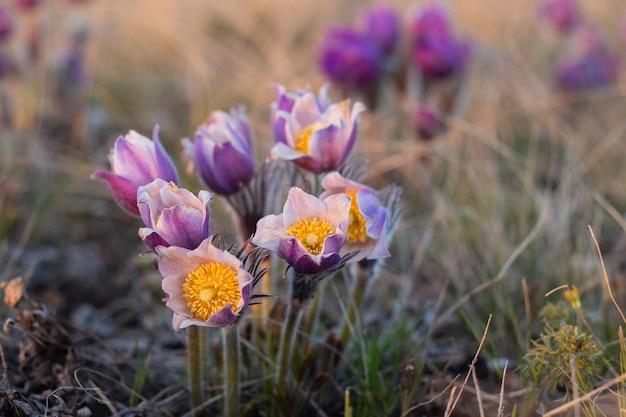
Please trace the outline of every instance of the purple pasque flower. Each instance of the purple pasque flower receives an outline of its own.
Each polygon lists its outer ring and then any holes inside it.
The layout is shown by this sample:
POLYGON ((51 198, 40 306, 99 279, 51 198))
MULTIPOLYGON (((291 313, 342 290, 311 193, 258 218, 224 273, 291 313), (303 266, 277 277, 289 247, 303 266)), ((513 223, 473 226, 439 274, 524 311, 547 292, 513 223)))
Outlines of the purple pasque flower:
POLYGON ((8 13, 4 7, 0 6, 0 41, 7 39, 13 31, 13 23, 8 13))
POLYGON ((425 78, 435 80, 447 78, 463 71, 466 67, 469 59, 470 51, 470 46, 468 42, 460 40, 455 37, 446 35, 432 34, 434 35, 424 36, 415 40, 412 47, 412 56, 414 64, 418 67, 425 78))
POLYGON ((318 59, 321 70, 330 80, 341 86, 349 88, 362 88, 375 83, 381 75, 383 70, 383 55, 378 42, 367 34, 350 27, 333 27, 328 30, 318 48, 318 59))
POLYGON ((401 35, 401 30, 400 19, 396 11, 391 7, 384 5, 375 5, 365 10, 359 19, 358 26, 364 34, 374 41, 385 55, 389 55, 393 53, 397 45, 401 35))
POLYGON ((116 202, 124 209, 133 215, 140 215, 137 206, 137 191, 140 186, 148 184, 159 177, 167 182, 178 183, 178 175, 174 163, 163 147, 158 136, 158 125, 153 128, 153 141, 131 129, 127 135, 118 137, 108 156, 112 171, 99 170, 92 174, 91 178, 102 178, 107 184, 116 202))
POLYGON ((431 3, 433 4, 424 5, 418 8, 409 24, 409 34, 412 41, 427 36, 444 36, 448 37, 453 35, 451 20, 448 8, 442 4, 438 3, 431 3))
POLYGON ((253 244, 276 253, 280 257, 286 260, 296 273, 305 274, 319 274, 341 262, 341 250, 346 240, 349 222, 350 198, 345 194, 339 194, 330 196, 323 201, 297 187, 292 187, 289 192, 288 197, 281 214, 264 216, 257 224, 257 231, 252 240, 253 244))
POLYGON ((234 322, 247 307, 251 296, 253 276, 243 268, 242 261, 228 251, 222 250, 212 245, 211 238, 206 238, 193 250, 175 246, 165 247, 160 245, 155 249, 159 257, 157 265, 163 278, 162 287, 166 295, 165 300, 166 306, 173 311, 172 327, 177 331, 192 325, 208 327, 224 327, 234 322))
POLYGON ((574 0, 547 0, 539 5, 537 12, 540 19, 544 20, 556 31, 563 34, 571 32, 576 27, 583 21, 583 16, 578 3, 574 0))
POLYGON ((152 251, 158 246, 176 246, 188 249, 195 249, 205 239, 210 235, 209 229, 210 215, 209 205, 213 199, 208 191, 201 190, 197 197, 187 190, 178 187, 172 182, 167 182, 161 179, 157 179, 147 185, 139 187, 137 194, 137 204, 142 219, 146 227, 139 229, 139 235, 152 251))
POLYGON ((252 146, 253 132, 241 106, 234 106, 229 114, 222 111, 216 111, 212 113, 208 121, 199 126, 195 134, 193 146, 185 145, 192 157, 198 174, 204 183, 215 193, 226 196, 234 194, 249 182, 254 174, 254 158, 252 146))
POLYGON ((390 254, 387 248, 387 226, 389 215, 387 208, 383 206, 377 197, 373 188, 345 178, 339 172, 330 172, 322 180, 321 185, 325 191, 319 196, 323 201, 331 196, 339 194, 347 194, 351 200, 348 229, 345 243, 340 252, 342 255, 356 251, 360 251, 349 262, 358 261, 362 259, 374 260, 388 257, 390 254))
POLYGON ((350 110, 350 100, 345 100, 338 103, 328 104, 325 87, 320 91, 320 97, 316 97, 311 91, 301 92, 288 98, 294 101, 289 105, 284 105, 290 110, 282 110, 276 109, 273 113, 273 117, 283 118, 285 122, 274 126, 277 133, 275 137, 276 143, 270 153, 270 159, 279 159, 290 160, 302 167, 317 174, 334 170, 346 159, 355 143, 357 131, 358 116, 365 108, 362 103, 356 102, 350 110))
POLYGON ((589 26, 581 26, 571 33, 568 39, 568 50, 558 63, 554 71, 556 83, 560 90, 573 92, 606 86, 616 83, 618 75, 618 58, 610 52, 600 33, 596 28, 589 26))

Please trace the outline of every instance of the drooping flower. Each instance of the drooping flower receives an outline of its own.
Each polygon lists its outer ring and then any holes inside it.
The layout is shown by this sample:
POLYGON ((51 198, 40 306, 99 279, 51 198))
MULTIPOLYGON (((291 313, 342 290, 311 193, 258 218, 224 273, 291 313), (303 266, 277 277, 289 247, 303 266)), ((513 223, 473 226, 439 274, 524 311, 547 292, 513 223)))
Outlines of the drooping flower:
POLYGON ((324 177, 321 183, 324 190, 320 197, 323 201, 331 196, 339 194, 347 194, 351 199, 348 229, 345 243, 341 250, 342 255, 355 251, 359 251, 350 261, 358 261, 362 259, 367 259, 371 260, 384 258, 390 256, 387 246, 387 225, 389 217, 389 212, 380 202, 373 188, 345 178, 337 172, 331 172, 324 177))
POLYGON ((348 88, 362 88, 376 83, 383 70, 383 58, 382 51, 376 41, 364 33, 350 27, 333 27, 328 30, 318 49, 320 69, 330 80, 339 85, 348 88))
POLYGON ((583 16, 578 3, 574 0, 546 0, 538 6, 538 16, 540 19, 545 21, 556 31, 563 34, 571 32, 575 28, 583 21, 583 16))
POLYGON ((249 305, 254 277, 244 269, 242 261, 227 251, 219 249, 212 244, 209 238, 202 241, 198 247, 192 250, 175 246, 165 247, 160 245, 155 249, 159 257, 158 262, 159 271, 163 277, 162 287, 166 295, 166 306, 173 311, 172 327, 177 331, 189 326, 224 327, 234 322, 249 305))
POLYGON ((245 115, 241 106, 235 106, 229 114, 222 111, 213 112, 207 122, 202 124, 196 131, 193 147, 186 145, 188 152, 192 154, 196 169, 203 182, 214 192, 221 195, 232 195, 249 183, 254 173, 254 161, 252 145, 253 137, 252 129, 245 115))
POLYGON ((341 261, 341 249, 346 240, 348 229, 350 206, 350 198, 345 194, 339 194, 330 196, 323 201, 312 195, 306 193, 299 188, 293 186, 290 190, 282 213, 277 215, 267 215, 260 220, 257 225, 257 232, 252 240, 253 244, 274 252, 286 261, 297 273, 306 274, 318 274, 332 267, 341 261))
POLYGON ((285 124, 277 124, 273 127, 277 133, 275 137, 276 143, 270 153, 270 158, 290 160, 302 167, 317 174, 334 170, 347 158, 356 140, 358 120, 358 116, 364 109, 363 103, 357 102, 350 108, 350 100, 345 100, 338 103, 329 104, 324 87, 320 92, 320 96, 325 95, 319 98, 309 91, 301 92, 288 96, 278 89, 278 103, 282 101, 282 106, 286 110, 280 110, 281 104, 274 105, 273 117, 284 118, 285 124))
POLYGON ((178 175, 174 163, 163 147, 158 136, 158 124, 153 130, 153 141, 133 130, 126 135, 118 138, 109 154, 109 160, 111 167, 111 171, 99 170, 92 174, 92 178, 102 178, 107 184, 116 202, 124 209, 133 215, 140 215, 137 206, 137 191, 140 186, 148 184, 159 177, 167 182, 178 183, 178 175))
POLYGON ((383 5, 377 5, 366 9, 360 17, 357 25, 365 35, 374 41, 385 55, 391 55, 395 50, 401 35, 400 24, 400 19, 396 11, 391 7, 383 5))
POLYGON ((139 187, 137 194, 137 204, 142 219, 146 227, 139 230, 139 235, 152 251, 158 246, 177 246, 188 249, 195 249, 205 239, 210 235, 209 227, 210 219, 209 205, 212 199, 208 191, 201 190, 197 197, 187 190, 179 188, 172 182, 167 182, 160 179, 156 180, 147 185, 139 187))

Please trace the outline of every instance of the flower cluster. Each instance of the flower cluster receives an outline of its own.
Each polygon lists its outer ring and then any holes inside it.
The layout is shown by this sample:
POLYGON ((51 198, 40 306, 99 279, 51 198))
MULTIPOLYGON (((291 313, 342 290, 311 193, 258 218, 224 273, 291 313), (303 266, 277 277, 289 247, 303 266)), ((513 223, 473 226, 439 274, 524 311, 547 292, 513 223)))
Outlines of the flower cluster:
POLYGON ((471 42, 455 34, 448 8, 438 3, 431 3, 409 10, 406 27, 402 27, 400 14, 388 6, 373 6, 363 11, 354 26, 330 27, 319 46, 319 62, 321 70, 328 79, 345 90, 357 90, 374 109, 382 104, 382 97, 393 106, 393 98, 408 100, 408 105, 399 104, 398 107, 410 109, 411 114, 407 119, 418 138, 428 140, 446 131, 445 117, 460 110, 456 104, 469 67, 471 52, 471 42), (400 95, 395 91, 398 86, 406 88, 400 95))
MULTIPOLYGON (((259 279, 258 262, 246 263, 245 259, 256 247, 273 252, 285 260, 293 271, 308 282, 318 282, 349 262, 381 259, 389 256, 387 241, 397 206, 384 206, 373 188, 344 177, 336 170, 345 163, 356 139, 359 115, 365 108, 358 102, 351 106, 348 100, 332 103, 324 86, 317 95, 307 90, 289 92, 280 84, 276 89, 276 101, 271 104, 271 122, 275 145, 260 170, 255 171, 253 147, 253 130, 242 107, 234 107, 230 113, 215 111, 197 130, 193 140, 183 139, 184 154, 200 179, 213 193, 226 198, 237 217, 236 224, 248 225, 239 231, 244 240, 253 237, 237 255, 214 244, 218 236, 212 232, 210 210, 213 194, 203 189, 196 195, 178 185, 178 174, 172 159, 167 153, 158 136, 158 127, 154 128, 152 140, 134 131, 118 138, 109 155, 111 171, 98 170, 91 176, 105 180, 115 201, 126 211, 140 217, 144 224, 138 231, 139 236, 158 259, 166 305, 173 311, 173 326, 177 331, 189 326, 221 327, 234 323, 246 309, 254 295, 253 286, 259 279), (296 177, 315 176, 322 188, 313 194, 301 189, 296 177), (267 213, 268 200, 281 200, 285 192, 289 194, 280 214, 267 213), (277 161, 294 166, 301 173, 274 168, 277 161)), ((311 296, 311 292, 301 291, 303 302, 311 296)))

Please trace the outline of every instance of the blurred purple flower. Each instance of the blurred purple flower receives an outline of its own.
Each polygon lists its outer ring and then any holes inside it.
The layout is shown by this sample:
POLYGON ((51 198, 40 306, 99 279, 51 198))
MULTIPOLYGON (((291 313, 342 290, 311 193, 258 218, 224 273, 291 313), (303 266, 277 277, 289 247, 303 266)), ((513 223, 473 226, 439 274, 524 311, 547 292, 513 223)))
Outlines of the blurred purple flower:
POLYGON ((306 193, 299 188, 293 186, 290 191, 282 213, 278 215, 268 215, 259 220, 257 227, 257 231, 252 240, 253 244, 276 253, 280 257, 286 260, 296 273, 307 274, 319 274, 338 264, 341 260, 340 252, 345 242, 349 224, 350 198, 345 194, 338 194, 330 196, 323 201, 306 193))
POLYGON ((202 124, 196 131, 193 147, 189 145, 188 140, 184 141, 187 150, 192 156, 197 171, 200 177, 209 188, 216 193, 225 196, 234 194, 249 182, 254 174, 254 158, 252 146, 253 133, 247 118, 244 114, 242 107, 237 106, 233 108, 229 114, 222 111, 213 112, 207 122, 202 124))
POLYGON ((538 14, 539 18, 545 21, 556 31, 563 34, 570 32, 584 20, 579 5, 576 0, 546 0, 538 6, 538 14))
POLYGON ((201 190, 197 197, 187 190, 179 188, 174 183, 165 181, 161 179, 157 179, 147 185, 139 187, 137 194, 137 204, 142 220, 147 227, 139 229, 139 235, 149 248, 153 250, 158 246, 176 246, 188 249, 195 249, 205 239, 210 235, 209 227, 210 219, 209 205, 213 199, 208 191, 201 190))
POLYGON ((270 154, 270 158, 290 160, 302 167, 317 174, 334 170, 347 158, 356 140, 358 116, 364 109, 364 105, 357 101, 350 110, 350 102, 347 100, 337 103, 330 104, 324 87, 320 92, 320 97, 316 97, 311 91, 302 91, 295 94, 287 94, 280 85, 277 89, 277 103, 272 103, 272 119, 276 143, 270 154), (279 120, 284 118, 284 123, 279 120))
POLYGON ((425 105, 420 105, 414 113, 412 122, 415 131, 418 137, 423 140, 430 140, 446 130, 445 120, 442 114, 438 109, 425 105))
POLYGON ((409 32, 412 41, 428 36, 441 36, 448 37, 453 35, 450 17, 448 9, 443 4, 433 3, 434 4, 425 5, 419 8, 415 14, 409 25, 409 32))
POLYGON ((116 202, 124 209, 133 215, 139 215, 139 210, 137 206, 137 191, 140 186, 148 184, 159 177, 168 182, 178 183, 178 175, 174 163, 163 147, 158 137, 158 125, 153 128, 153 141, 131 129, 127 135, 119 137, 116 141, 114 147, 109 154, 109 161, 111 165, 111 171, 99 170, 92 174, 91 178, 102 178, 107 184, 116 202))
POLYGON ((401 28, 399 16, 395 10, 391 7, 383 5, 377 5, 365 10, 359 19, 358 26, 364 34, 374 41, 385 55, 389 55, 393 53, 397 45, 401 35, 401 28))
POLYGON ((40 2, 40 0, 13 0, 13 4, 18 8, 26 10, 29 9, 36 7, 40 2))
POLYGON ((0 41, 6 40, 10 36, 13 31, 13 23, 8 13, 4 7, 0 6, 0 41))
POLYGON ((412 48, 412 57, 415 64, 426 79, 443 79, 457 74, 461 72, 466 68, 470 55, 470 47, 469 43, 446 35, 433 34, 416 39, 412 48))
POLYGON ((318 49, 320 69, 330 80, 339 85, 349 88, 361 88, 375 83, 381 75, 383 68, 383 56, 377 42, 364 33, 349 27, 335 27, 328 30, 318 49))
POLYGON ((159 270, 163 278, 162 287, 166 295, 166 306, 173 311, 172 327, 177 331, 190 326, 217 327, 224 327, 234 322, 247 308, 251 295, 253 280, 252 275, 244 269, 241 261, 229 252, 217 248, 211 244, 210 238, 202 241, 196 249, 191 250, 175 246, 166 247, 160 246, 155 249, 159 257, 158 264, 159 270))
POLYGON ((324 202, 329 196, 346 193, 351 199, 348 229, 345 243, 340 252, 342 256, 355 251, 360 251, 349 262, 358 261, 362 259, 374 260, 388 257, 390 254, 387 248, 386 235, 389 212, 379 201, 373 188, 345 178, 337 172, 331 172, 324 177, 321 183, 324 190, 320 197, 324 202))
POLYGON ((555 78, 558 88, 564 91, 578 91, 610 85, 616 83, 618 75, 618 58, 610 52, 600 33, 596 28, 589 26, 580 26, 568 36, 568 49, 555 68, 555 78))

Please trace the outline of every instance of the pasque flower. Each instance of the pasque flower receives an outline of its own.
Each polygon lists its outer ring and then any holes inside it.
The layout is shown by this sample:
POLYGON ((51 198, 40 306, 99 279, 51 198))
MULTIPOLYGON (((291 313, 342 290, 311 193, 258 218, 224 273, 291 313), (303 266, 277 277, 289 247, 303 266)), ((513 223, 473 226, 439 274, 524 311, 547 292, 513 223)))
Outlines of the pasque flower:
POLYGON ((202 241, 198 247, 192 250, 175 246, 165 247, 160 245, 155 249, 159 257, 158 268, 163 277, 162 287, 166 295, 165 303, 173 312, 172 326, 177 332, 189 326, 222 327, 232 324, 247 307, 250 299, 254 277, 243 268, 242 261, 229 252, 215 247, 208 238, 202 241))
POLYGON ((538 14, 539 18, 546 21, 556 31, 564 34, 570 32, 583 21, 582 13, 578 4, 575 0, 547 0, 540 4, 538 8, 538 14))
POLYGON ((153 130, 153 141, 132 130, 127 135, 119 137, 116 141, 114 147, 109 154, 109 161, 111 165, 111 172, 100 170, 92 174, 92 178, 101 178, 105 180, 116 202, 124 209, 133 215, 140 215, 137 206, 137 191, 140 186, 145 185, 158 178, 168 182, 178 183, 178 175, 174 164, 162 145, 158 137, 158 125, 153 130))
POLYGON ((401 35, 400 24, 400 19, 396 11, 391 7, 383 5, 375 5, 365 10, 360 17, 357 25, 370 39, 376 43, 382 52, 386 55, 392 54, 396 48, 401 35))
POLYGON ((390 256, 386 241, 387 225, 389 217, 389 212, 380 202, 373 188, 345 178, 337 172, 331 172, 322 179, 321 185, 325 191, 319 197, 324 201, 331 196, 339 194, 347 194, 351 199, 348 229, 345 243, 340 252, 344 254, 359 251, 350 261, 358 261, 362 259, 367 259, 371 260, 384 258, 390 256))
POLYGON ((303 91, 293 94, 285 93, 280 85, 277 89, 277 102, 272 105, 272 118, 276 144, 271 150, 270 158, 289 160, 310 171, 317 173, 332 171, 345 161, 355 143, 357 132, 358 116, 364 109, 363 103, 357 102, 350 109, 350 103, 347 99, 338 103, 329 104, 326 89, 322 88, 319 98, 309 91, 303 91), (284 123, 277 120, 283 119, 284 123))
POLYGON ((438 35, 439 36, 452 36, 452 26, 449 11, 444 5, 437 3, 433 3, 422 6, 416 11, 414 16, 409 25, 409 32, 412 41, 426 36, 438 35))
POLYGON ((139 229, 139 235, 152 251, 158 246, 176 246, 188 249, 195 249, 205 239, 210 235, 209 229, 210 215, 209 205, 212 199, 208 191, 201 190, 197 197, 187 190, 178 187, 173 183, 158 179, 147 185, 139 187, 138 191, 137 204, 142 219, 146 227, 139 229))
POLYGON ((196 131, 193 146, 185 145, 192 155, 198 174, 205 184, 214 192, 221 195, 233 195, 249 182, 254 174, 254 161, 252 145, 253 133, 242 107, 236 106, 231 110, 230 114, 222 111, 213 112, 208 121, 200 126, 196 131))
POLYGON ((415 39, 412 49, 412 57, 414 62, 426 79, 443 79, 454 75, 464 70, 468 61, 470 50, 469 43, 448 35, 432 34, 415 39))
POLYGON ((346 194, 338 194, 330 196, 323 201, 312 195, 306 193, 298 187, 292 187, 289 192, 288 197, 283 209, 283 213, 276 215, 268 215, 259 220, 256 233, 252 240, 253 244, 274 252, 289 263, 296 273, 305 274, 318 274, 332 267, 341 261, 341 250, 346 240, 348 230, 350 206, 350 197, 346 194))
POLYGON ((13 31, 13 24, 9 15, 4 7, 0 6, 0 41, 6 40, 13 31))
POLYGON ((318 49, 320 69, 330 80, 339 85, 349 88, 361 88, 375 83, 381 75, 383 70, 383 54, 378 42, 366 34, 356 29, 349 27, 333 27, 328 30, 318 49))
POLYGON ((447 128, 444 116, 438 108, 427 105, 420 105, 414 112, 412 122, 414 130, 418 138, 427 141, 446 131, 447 128))

